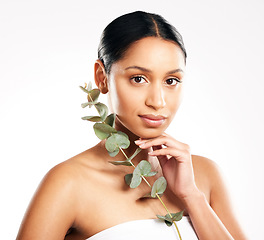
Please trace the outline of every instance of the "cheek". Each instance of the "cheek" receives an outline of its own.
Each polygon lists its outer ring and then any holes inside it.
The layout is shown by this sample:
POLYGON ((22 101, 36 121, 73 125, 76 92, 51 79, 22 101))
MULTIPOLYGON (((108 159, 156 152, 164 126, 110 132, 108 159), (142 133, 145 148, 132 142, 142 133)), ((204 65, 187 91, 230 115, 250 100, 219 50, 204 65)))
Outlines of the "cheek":
POLYGON ((128 112, 131 116, 134 116, 130 114, 134 114, 142 105, 142 100, 138 97, 136 93, 130 90, 122 89, 117 89, 116 96, 117 101, 116 108, 116 113, 120 116, 128 116, 128 112))
POLYGON ((110 86, 108 98, 109 96, 109 102, 111 106, 112 111, 117 114, 119 115, 123 115, 128 113, 129 112, 130 112, 133 107, 138 105, 137 98, 135 98, 133 91, 132 93, 130 88, 129 90, 126 83, 125 85, 123 80, 120 84, 120 80, 119 83, 119 84, 115 83, 114 83, 111 88, 110 86))
POLYGON ((183 97, 183 93, 182 89, 179 89, 179 91, 176 91, 178 92, 171 95, 167 95, 167 99, 166 103, 168 109, 169 107, 170 112, 172 115, 173 116, 175 115, 181 104, 183 97))

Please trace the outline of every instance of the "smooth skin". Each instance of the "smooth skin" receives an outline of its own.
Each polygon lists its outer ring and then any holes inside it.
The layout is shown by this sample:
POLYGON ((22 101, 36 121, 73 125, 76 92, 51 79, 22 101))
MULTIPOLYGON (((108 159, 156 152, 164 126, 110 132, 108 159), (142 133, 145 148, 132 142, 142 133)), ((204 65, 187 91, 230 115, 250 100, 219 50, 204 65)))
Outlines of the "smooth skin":
MULTIPOLYGON (((153 171, 158 171, 157 176, 148 179, 152 185, 158 177, 162 175, 167 179, 168 186, 162 198, 171 213, 183 210, 189 215, 199 239, 246 239, 244 234, 235 217, 222 176, 216 164, 207 158, 191 154, 191 149, 187 144, 182 143, 165 133, 180 105, 183 95, 185 65, 182 51, 175 43, 154 37, 146 37, 131 45, 124 57, 112 65, 110 73, 106 73, 103 64, 98 59, 95 64, 95 82, 102 93, 108 93, 110 109, 117 114, 115 126, 117 130, 125 132, 131 140, 131 146, 124 151, 129 157, 139 145, 142 150, 133 161, 136 165, 141 159, 146 159, 151 163, 153 171)), ((104 141, 102 141, 92 148, 56 166, 47 173, 30 204, 20 228, 17 240, 54 240, 64 239, 78 240, 85 239, 103 230, 121 223, 134 220, 156 218, 156 214, 165 215, 166 211, 157 199, 141 199, 142 196, 150 191, 149 187, 143 182, 137 189, 131 189, 124 183, 124 176, 133 171, 133 167, 115 166, 107 162, 113 160, 108 154, 104 146, 104 141)), ((124 160, 124 156, 119 152, 115 160, 124 160)))

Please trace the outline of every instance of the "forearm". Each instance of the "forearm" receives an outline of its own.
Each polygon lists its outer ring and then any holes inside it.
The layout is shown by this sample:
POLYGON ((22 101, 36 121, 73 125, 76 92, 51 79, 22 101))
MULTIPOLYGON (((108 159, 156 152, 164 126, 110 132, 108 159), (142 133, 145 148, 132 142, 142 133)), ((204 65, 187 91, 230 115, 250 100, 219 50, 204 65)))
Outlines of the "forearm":
POLYGON ((197 191, 192 197, 184 198, 184 204, 187 210, 199 239, 204 240, 209 240, 213 239, 215 240, 219 239, 220 240, 224 240, 233 239, 233 238, 208 203, 203 193, 197 191))

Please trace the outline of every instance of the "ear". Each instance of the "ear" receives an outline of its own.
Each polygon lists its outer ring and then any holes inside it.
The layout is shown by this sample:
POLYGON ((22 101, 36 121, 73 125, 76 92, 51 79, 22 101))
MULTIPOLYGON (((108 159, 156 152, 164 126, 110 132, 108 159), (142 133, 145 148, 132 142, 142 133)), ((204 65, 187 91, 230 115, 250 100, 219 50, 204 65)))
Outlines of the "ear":
POLYGON ((106 94, 108 92, 107 77, 106 71, 104 66, 101 60, 96 60, 94 67, 94 76, 95 82, 97 86, 101 93, 106 94))

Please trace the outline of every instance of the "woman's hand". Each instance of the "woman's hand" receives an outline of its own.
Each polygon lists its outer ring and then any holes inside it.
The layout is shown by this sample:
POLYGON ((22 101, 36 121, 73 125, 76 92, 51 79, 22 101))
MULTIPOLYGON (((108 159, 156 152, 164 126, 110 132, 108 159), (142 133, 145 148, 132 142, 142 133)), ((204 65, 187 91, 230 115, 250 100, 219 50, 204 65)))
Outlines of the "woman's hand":
POLYGON ((156 138, 143 140, 141 139, 134 142, 142 149, 147 149, 152 147, 153 151, 149 152, 149 155, 153 156, 157 156, 158 159, 162 168, 163 174, 167 181, 169 187, 173 192, 176 196, 183 200, 190 197, 191 195, 195 194, 199 191, 195 183, 194 178, 192 163, 192 159, 189 146, 176 140, 167 134, 164 134, 156 138))
MULTIPOLYGON (((210 189, 207 190, 210 192, 210 199, 211 207, 207 201, 204 194, 198 189, 195 183, 192 162, 192 158, 189 146, 174 139, 167 134, 162 134, 161 136, 151 139, 141 139, 135 142, 140 148, 145 149, 152 147, 153 151, 148 154, 152 156, 157 156, 161 166, 163 174, 167 181, 169 187, 173 192, 182 202, 184 204, 199 239, 247 239, 237 221, 232 210, 233 210, 228 197, 228 192, 226 189, 219 171, 215 164, 211 161, 202 157, 199 157, 199 161, 205 170, 200 174, 206 177, 208 182, 210 182, 210 189)), ((196 168, 198 163, 196 162, 196 168)))

